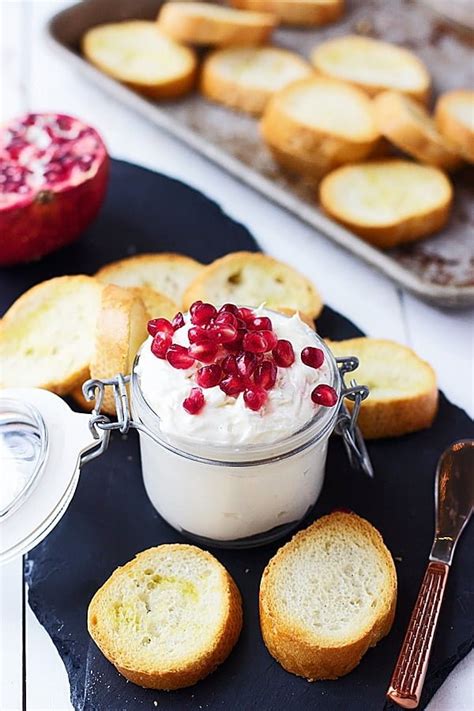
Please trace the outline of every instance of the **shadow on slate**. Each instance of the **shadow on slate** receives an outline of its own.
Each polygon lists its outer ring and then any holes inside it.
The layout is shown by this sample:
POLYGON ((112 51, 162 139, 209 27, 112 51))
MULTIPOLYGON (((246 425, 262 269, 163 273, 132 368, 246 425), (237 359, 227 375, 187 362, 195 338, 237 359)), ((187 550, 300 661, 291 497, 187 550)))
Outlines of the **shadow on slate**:
MULTIPOLYGON (((244 626, 241 638, 228 660, 212 675, 192 688, 169 693, 145 690, 124 681, 88 638, 85 612, 92 595, 116 567, 131 559, 139 551, 161 543, 186 540, 161 520, 148 501, 142 484, 136 432, 124 437, 115 434, 106 454, 84 467, 74 499, 58 527, 26 558, 25 573, 29 588, 29 604, 50 635, 63 660, 69 676, 72 702, 76 709, 107 711, 155 707, 176 711, 186 709, 232 709, 268 711, 313 708, 322 711, 367 711, 389 709, 384 696, 427 560, 433 533, 433 477, 438 456, 453 440, 473 436, 473 425, 465 413, 441 396, 439 413, 432 429, 401 438, 371 443, 369 449, 377 476, 373 482, 350 470, 341 442, 334 436, 330 443, 326 479, 322 494, 308 521, 339 507, 348 507, 373 523, 381 532, 396 561, 399 583, 398 607, 394 627, 389 636, 367 654, 352 673, 338 681, 311 683, 287 673, 268 654, 260 637, 258 622, 258 587, 263 568, 277 549, 277 544, 246 551, 213 551, 235 578, 244 599, 244 626)), ((36 264, 1 272, 1 289, 4 309, 22 291, 42 279, 72 271, 92 273, 104 263, 136 251, 177 250, 207 262, 233 249, 257 250, 257 246, 245 228, 226 217, 214 203, 178 182, 122 162, 114 162, 107 201, 97 221, 80 242, 36 264)), ((460 542, 447 589, 422 702, 422 709, 458 661, 471 649, 474 588, 474 529, 471 525, 460 542)), ((318 322, 320 334, 337 339, 361 334, 350 321, 326 307, 318 322)))

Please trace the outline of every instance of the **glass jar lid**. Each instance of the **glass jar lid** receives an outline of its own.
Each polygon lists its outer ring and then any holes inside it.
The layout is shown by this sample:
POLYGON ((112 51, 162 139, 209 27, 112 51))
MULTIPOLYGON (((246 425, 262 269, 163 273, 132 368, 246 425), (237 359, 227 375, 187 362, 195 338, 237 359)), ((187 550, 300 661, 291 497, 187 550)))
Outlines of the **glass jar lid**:
POLYGON ((29 403, 7 398, 1 398, 0 406, 0 520, 5 520, 21 503, 28 495, 30 491, 37 483, 43 470, 47 456, 48 446, 48 436, 44 421, 38 409, 29 403))
POLYGON ((37 545, 58 522, 64 513, 76 488, 79 474, 80 454, 97 445, 88 427, 88 415, 73 412, 61 398, 44 389, 2 389, 0 396, 0 561, 5 562, 37 545))

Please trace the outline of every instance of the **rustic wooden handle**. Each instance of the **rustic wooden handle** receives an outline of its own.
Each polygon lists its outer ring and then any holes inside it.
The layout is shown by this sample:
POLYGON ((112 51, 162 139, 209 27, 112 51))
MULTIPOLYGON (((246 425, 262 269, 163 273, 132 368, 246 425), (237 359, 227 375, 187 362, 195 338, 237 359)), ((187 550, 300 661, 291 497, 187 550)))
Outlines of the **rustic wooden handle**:
POLYGON ((431 561, 428 566, 415 604, 401 650, 395 668, 387 694, 388 698, 403 708, 412 709, 417 707, 419 703, 425 678, 432 646, 449 570, 449 566, 445 563, 431 561))

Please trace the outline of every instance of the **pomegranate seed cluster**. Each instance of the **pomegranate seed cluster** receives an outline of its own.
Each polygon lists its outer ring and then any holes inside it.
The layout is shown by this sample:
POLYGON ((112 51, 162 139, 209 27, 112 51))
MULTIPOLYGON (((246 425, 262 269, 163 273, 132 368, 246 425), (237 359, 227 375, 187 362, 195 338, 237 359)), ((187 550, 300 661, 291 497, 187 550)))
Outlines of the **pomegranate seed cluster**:
POLYGON ((22 195, 69 180, 73 172, 88 173, 97 159, 96 155, 101 145, 100 139, 94 129, 69 116, 52 114, 30 114, 11 123, 0 132, 0 195, 10 193, 22 195))
MULTIPOLYGON (((197 415, 205 405, 204 389, 219 387, 227 396, 237 398, 241 393, 247 409, 260 411, 267 401, 268 393, 276 384, 279 369, 290 368, 295 361, 295 353, 291 342, 277 337, 270 317, 258 315, 251 309, 228 303, 217 309, 211 304, 196 300, 189 309, 191 324, 188 331, 189 347, 172 342, 175 332, 186 324, 183 315, 180 311, 171 322, 163 317, 148 321, 148 332, 152 338, 151 351, 157 358, 165 360, 174 368, 185 370, 195 366, 194 385, 181 405, 191 415, 197 415)), ((320 384, 311 392, 311 399, 315 404, 330 407, 337 403, 337 394, 331 386, 320 384)), ((303 364, 311 368, 319 369, 324 361, 324 352, 319 348, 307 346, 300 353, 303 364)))

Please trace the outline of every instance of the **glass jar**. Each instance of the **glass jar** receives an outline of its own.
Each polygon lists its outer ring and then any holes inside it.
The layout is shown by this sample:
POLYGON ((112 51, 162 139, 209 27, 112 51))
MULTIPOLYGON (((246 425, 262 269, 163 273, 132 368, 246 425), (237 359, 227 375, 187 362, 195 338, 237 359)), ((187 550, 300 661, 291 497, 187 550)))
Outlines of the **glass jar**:
POLYGON ((139 430, 143 480, 148 495, 157 512, 173 527, 196 542, 210 546, 245 547, 261 545, 279 538, 298 525, 313 507, 320 493, 324 478, 328 441, 340 418, 345 387, 336 360, 323 341, 315 334, 315 345, 324 351, 330 374, 329 382, 338 394, 337 404, 330 408, 320 407, 311 421, 298 431, 282 439, 269 443, 236 447, 197 442, 166 434, 161 431, 159 418, 144 397, 137 372, 140 355, 136 359, 131 379, 131 407, 134 424, 139 430))
POLYGON ((328 380, 339 397, 333 408, 319 408, 309 423, 289 436, 268 444, 237 447, 198 443, 164 435, 160 429, 160 420, 143 396, 136 370, 139 353, 131 376, 118 375, 108 380, 88 380, 83 393, 96 403, 91 415, 73 412, 60 397, 44 390, 25 388, 4 390, 0 395, 0 463, 7 487, 0 501, 0 563, 25 552, 41 541, 60 519, 73 496, 79 477, 80 468, 107 448, 113 429, 125 433, 132 427, 139 431, 144 486, 154 507, 169 524, 186 536, 202 544, 237 548, 261 545, 284 535, 301 521, 314 505, 323 486, 328 440, 334 430, 342 435, 352 465, 372 476, 370 461, 356 425, 358 409, 368 390, 352 381, 349 388, 344 384, 344 374, 355 369, 359 363, 356 358, 335 359, 324 343, 315 335, 316 345, 324 350, 330 374, 328 380), (112 421, 100 411, 105 387, 113 387, 117 417, 112 421), (346 396, 355 402, 350 414, 344 403, 346 396))

